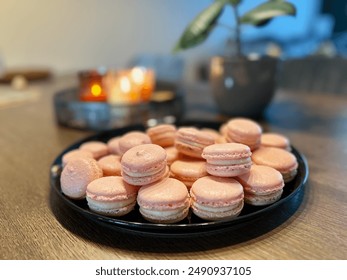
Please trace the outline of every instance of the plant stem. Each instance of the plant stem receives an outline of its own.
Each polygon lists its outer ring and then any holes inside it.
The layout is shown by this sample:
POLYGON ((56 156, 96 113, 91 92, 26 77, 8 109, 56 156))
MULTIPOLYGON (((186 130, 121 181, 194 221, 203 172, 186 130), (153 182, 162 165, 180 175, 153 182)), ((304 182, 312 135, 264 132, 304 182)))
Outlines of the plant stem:
POLYGON ((241 57, 242 55, 241 46, 240 29, 240 19, 237 7, 236 5, 231 5, 234 13, 236 26, 235 31, 236 31, 235 33, 236 49, 236 53, 237 57, 241 57))

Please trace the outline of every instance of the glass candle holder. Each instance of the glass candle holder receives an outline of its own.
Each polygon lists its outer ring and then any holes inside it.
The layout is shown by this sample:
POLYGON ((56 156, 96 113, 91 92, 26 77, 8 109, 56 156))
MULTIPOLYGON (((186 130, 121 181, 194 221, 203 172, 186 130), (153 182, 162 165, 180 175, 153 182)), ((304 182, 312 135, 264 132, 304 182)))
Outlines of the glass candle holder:
POLYGON ((153 70, 151 69, 146 68, 142 67, 135 67, 130 70, 130 75, 131 81, 139 87, 141 101, 145 101, 145 102, 150 100, 155 86, 155 75, 153 70))
POLYGON ((97 70, 91 70, 87 71, 81 71, 78 76, 80 85, 79 92, 79 96, 81 101, 92 102, 106 102, 107 100, 107 94, 104 83, 104 79, 105 75, 104 73, 97 70))
POLYGON ((107 91, 108 95, 108 102, 112 104, 137 104, 143 102, 148 102, 151 98, 155 85, 155 80, 154 71, 138 67, 119 71, 109 71, 106 76, 105 80, 105 87, 107 91))

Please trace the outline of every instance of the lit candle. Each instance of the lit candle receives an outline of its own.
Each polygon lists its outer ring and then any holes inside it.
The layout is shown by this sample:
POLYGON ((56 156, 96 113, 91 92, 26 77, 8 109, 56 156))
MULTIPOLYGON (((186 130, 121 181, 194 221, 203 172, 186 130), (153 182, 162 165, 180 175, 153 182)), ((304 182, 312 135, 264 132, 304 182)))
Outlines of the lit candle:
POLYGON ((117 71, 109 71, 105 79, 105 88, 108 93, 108 102, 114 104, 134 104, 142 102, 146 102, 150 100, 154 87, 155 82, 154 75, 154 71, 152 70, 140 67, 135 67, 129 70, 117 71))
POLYGON ((102 102, 107 100, 107 95, 103 87, 103 75, 97 71, 93 70, 91 71, 86 71, 79 73, 80 85, 80 100, 84 101, 95 102, 102 102))
POLYGON ((108 92, 109 92, 108 98, 108 102, 114 104, 132 104, 140 102, 140 92, 139 88, 136 84, 132 82, 128 71, 122 71, 117 73, 110 73, 107 79, 108 92))
POLYGON ((132 80, 140 89, 140 98, 142 101, 146 101, 150 100, 155 84, 154 70, 148 69, 141 67, 135 67, 131 70, 130 75, 132 80))

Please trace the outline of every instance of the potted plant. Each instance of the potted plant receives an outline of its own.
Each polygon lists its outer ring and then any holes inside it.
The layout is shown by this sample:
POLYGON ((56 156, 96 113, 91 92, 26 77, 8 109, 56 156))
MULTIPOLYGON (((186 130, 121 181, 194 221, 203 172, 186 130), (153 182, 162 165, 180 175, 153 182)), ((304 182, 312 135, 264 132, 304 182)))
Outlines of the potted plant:
POLYGON ((262 26, 268 23, 275 17, 287 15, 296 15, 296 8, 290 3, 284 0, 269 0, 260 4, 242 15, 239 12, 239 6, 243 0, 215 0, 197 16, 186 28, 175 46, 174 51, 179 51, 194 47, 204 42, 218 24, 220 18, 225 8, 232 8, 235 19, 234 40, 235 51, 228 56, 213 56, 210 63, 210 79, 212 92, 220 112, 228 115, 250 117, 256 118, 261 116, 263 112, 272 99, 275 91, 277 67, 277 59, 273 57, 261 57, 257 59, 249 59, 243 54, 241 38, 241 26, 248 24, 255 26, 262 26))

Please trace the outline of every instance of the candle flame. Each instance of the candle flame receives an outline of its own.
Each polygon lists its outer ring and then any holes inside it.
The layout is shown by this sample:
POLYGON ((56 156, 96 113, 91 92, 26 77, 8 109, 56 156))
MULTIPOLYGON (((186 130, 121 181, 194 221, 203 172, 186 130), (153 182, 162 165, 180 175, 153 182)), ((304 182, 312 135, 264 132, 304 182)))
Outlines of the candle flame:
POLYGON ((131 89, 131 85, 129 79, 126 77, 121 77, 120 82, 120 88, 123 93, 129 93, 130 89, 131 89))
POLYGON ((91 92, 94 97, 97 97, 101 95, 102 90, 100 85, 98 84, 93 84, 91 88, 91 92))
POLYGON ((134 82, 139 85, 140 83, 141 85, 144 81, 145 75, 145 69, 141 67, 136 67, 131 70, 131 77, 134 82))

